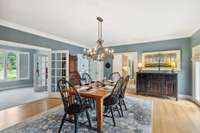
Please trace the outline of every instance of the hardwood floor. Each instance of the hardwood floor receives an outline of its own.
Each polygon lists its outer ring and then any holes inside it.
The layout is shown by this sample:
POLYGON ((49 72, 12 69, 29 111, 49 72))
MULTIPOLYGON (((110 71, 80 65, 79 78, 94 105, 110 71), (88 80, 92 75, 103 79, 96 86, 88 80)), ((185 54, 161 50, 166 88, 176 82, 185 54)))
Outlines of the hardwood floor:
POLYGON ((8 127, 17 123, 21 122, 26 119, 30 117, 46 111, 54 107, 61 105, 61 101, 58 99, 43 99, 41 100, 40 100, 33 102, 18 106, 10 108, 0 111, 0 129, 8 127))
MULTIPOLYGON (((150 97, 136 96, 137 97, 152 100, 153 102, 153 133, 199 133, 200 131, 200 109, 198 106, 191 102, 186 100, 180 100, 177 102, 173 100, 163 99, 150 97)), ((7 109, 7 110, 0 111, 0 129, 11 126, 39 113, 44 112, 50 109, 51 108, 61 105, 61 101, 57 99, 45 99, 31 103, 15 107, 7 109)))

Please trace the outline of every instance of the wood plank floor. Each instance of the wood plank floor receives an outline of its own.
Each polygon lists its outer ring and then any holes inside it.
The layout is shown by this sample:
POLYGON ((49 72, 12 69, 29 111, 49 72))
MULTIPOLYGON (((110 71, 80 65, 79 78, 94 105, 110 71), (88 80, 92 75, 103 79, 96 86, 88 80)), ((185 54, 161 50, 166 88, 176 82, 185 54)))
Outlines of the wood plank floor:
MULTIPOLYGON (((150 97, 136 96, 137 97, 152 100, 153 102, 153 133, 200 133, 200 108, 193 103, 189 101, 185 100, 180 100, 177 102, 173 100, 163 99, 150 97)), ((61 101, 57 99, 45 99, 38 101, 11 108, 1 111, 0 112, 0 129, 11 126, 24 120, 30 117, 46 111, 54 107, 61 105, 61 101)))

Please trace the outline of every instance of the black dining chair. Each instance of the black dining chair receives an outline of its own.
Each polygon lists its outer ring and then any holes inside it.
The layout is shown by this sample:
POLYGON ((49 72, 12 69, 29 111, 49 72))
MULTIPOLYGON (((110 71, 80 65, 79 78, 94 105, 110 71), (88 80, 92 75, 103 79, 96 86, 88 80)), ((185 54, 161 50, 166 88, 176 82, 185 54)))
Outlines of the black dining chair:
POLYGON ((63 125, 66 120, 67 122, 67 114, 71 116, 74 116, 75 132, 76 133, 77 133, 78 129, 78 119, 79 115, 85 112, 86 112, 87 119, 89 124, 90 129, 91 128, 91 124, 89 112, 88 111, 89 107, 83 103, 79 94, 73 85, 69 82, 64 79, 62 79, 58 81, 58 86, 62 99, 62 100, 64 107, 64 112, 65 112, 62 119, 58 133, 60 133, 63 125))
POLYGON ((122 116, 123 117, 124 115, 122 107, 123 105, 126 111, 127 110, 127 106, 126 106, 124 98, 125 98, 125 93, 128 87, 127 87, 129 80, 130 76, 129 75, 125 77, 123 84, 121 88, 121 92, 119 96, 119 104, 122 116))
POLYGON ((121 76, 119 72, 114 72, 110 74, 108 79, 114 81, 115 82, 119 80, 121 76))
POLYGON ((105 107, 105 112, 106 114, 104 114, 104 116, 109 117, 111 117, 113 121, 114 126, 116 126, 115 117, 114 118, 114 113, 116 110, 121 118, 121 116, 120 111, 118 107, 119 100, 119 96, 121 92, 121 88, 123 84, 123 78, 121 77, 117 82, 114 87, 111 93, 108 97, 105 98, 103 103, 105 107), (111 116, 108 116, 107 114, 111 114, 111 116))
MULTIPOLYGON (((86 84, 84 85, 88 84, 88 85, 94 82, 91 77, 88 73, 83 73, 81 77, 81 81, 82 85, 86 84)), ((90 106, 91 109, 95 109, 95 100, 87 98, 84 99, 86 103, 90 106)))
POLYGON ((85 84, 89 84, 93 82, 91 76, 87 73, 83 73, 81 77, 81 81, 85 84))
POLYGON ((80 72, 75 71, 75 72, 70 73, 69 80, 72 85, 76 86, 77 85, 81 86, 81 77, 79 73, 80 72))

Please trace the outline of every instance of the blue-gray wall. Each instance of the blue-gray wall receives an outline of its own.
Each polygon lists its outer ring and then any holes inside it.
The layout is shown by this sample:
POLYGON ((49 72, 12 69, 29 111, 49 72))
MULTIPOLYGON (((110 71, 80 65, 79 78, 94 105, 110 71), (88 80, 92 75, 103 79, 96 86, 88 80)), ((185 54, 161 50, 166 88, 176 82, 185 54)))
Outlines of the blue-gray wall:
MULTIPOLYGON (((83 49, 84 48, 76 46, 69 44, 68 44, 50 39, 43 37, 20 31, 6 27, 2 26, 0 26, 0 40, 10 41, 20 43, 24 43, 30 45, 39 46, 43 47, 50 48, 53 50, 69 50, 69 52, 71 55, 75 55, 79 53, 82 53, 83 49)), ((5 82, 0 82, 0 90, 7 88, 13 88, 23 86, 29 86, 33 84, 32 74, 33 70, 33 53, 30 51, 26 49, 12 48, 10 49, 13 49, 25 51, 29 51, 31 54, 31 65, 30 63, 31 69, 30 67, 31 75, 30 74, 31 79, 29 80, 13 81, 5 82)), ((11 47, 0 46, 0 48, 4 48, 8 49, 11 47)))
POLYGON ((200 31, 199 29, 196 33, 195 32, 191 38, 191 45, 192 47, 198 45, 200 45, 200 31))
MULTIPOLYGON (((162 41, 152 42, 136 44, 125 45, 121 46, 115 46, 113 47, 116 53, 131 52, 138 52, 139 58, 140 61, 142 52, 160 51, 169 50, 181 50, 181 70, 178 75, 178 90, 179 94, 190 95, 192 94, 192 82, 191 77, 192 79, 191 58, 191 51, 190 38, 181 38, 183 39, 178 39, 162 41)), ((105 69, 104 73, 108 75, 112 72, 112 69, 109 70, 105 68, 105 69)))
POLYGON ((75 55, 78 53, 82 53, 83 49, 84 48, 76 46, 69 44, 68 44, 61 42, 46 38, 39 36, 24 32, 9 28, 1 26, 0 27, 0 40, 12 41, 13 42, 23 43, 31 45, 44 47, 53 49, 54 50, 69 50, 70 54, 75 55))

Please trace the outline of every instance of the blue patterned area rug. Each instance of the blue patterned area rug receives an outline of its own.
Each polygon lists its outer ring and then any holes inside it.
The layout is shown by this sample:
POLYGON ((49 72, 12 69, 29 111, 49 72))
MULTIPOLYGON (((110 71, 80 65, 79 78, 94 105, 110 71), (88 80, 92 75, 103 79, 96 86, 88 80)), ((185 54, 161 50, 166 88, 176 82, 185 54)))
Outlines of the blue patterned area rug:
MULTIPOLYGON (((127 106, 128 110, 124 112, 124 117, 119 117, 117 112, 115 112, 116 117, 116 127, 113 126, 113 123, 111 118, 104 117, 104 124, 103 126, 105 128, 103 129, 104 133, 151 133, 152 127, 152 112, 153 108, 152 101, 146 100, 128 96, 126 99, 127 106)), ((0 132, 5 133, 57 133, 59 127, 61 122, 62 117, 64 112, 62 107, 60 107, 51 110, 47 112, 33 117, 23 122, 8 128, 1 131, 0 132)), ((62 129, 62 133, 74 133, 74 124, 66 121, 62 129)), ((96 133, 96 131, 94 130, 89 129, 85 126, 79 126, 78 131, 80 133, 96 133)), ((95 111, 90 111, 90 114, 92 122, 92 127, 96 127, 95 115, 95 111)), ((86 118, 85 113, 78 119, 82 122, 86 120, 86 118)))

